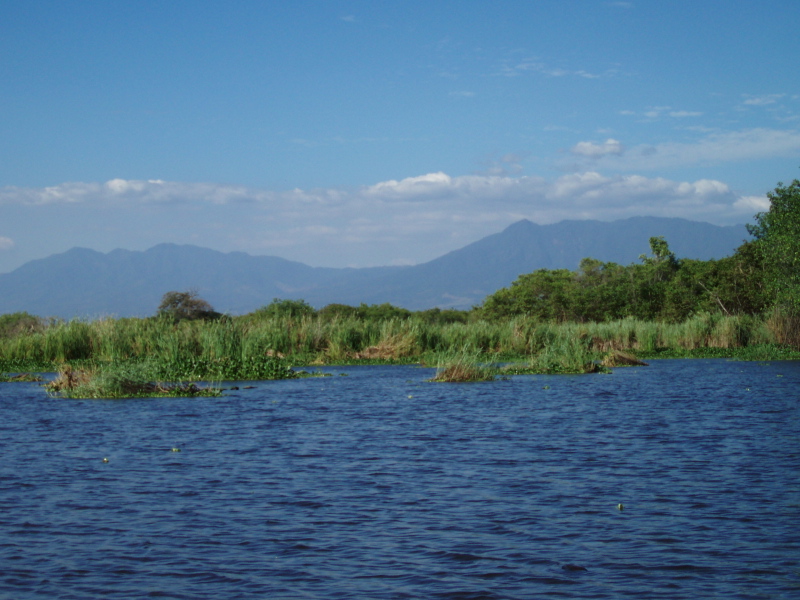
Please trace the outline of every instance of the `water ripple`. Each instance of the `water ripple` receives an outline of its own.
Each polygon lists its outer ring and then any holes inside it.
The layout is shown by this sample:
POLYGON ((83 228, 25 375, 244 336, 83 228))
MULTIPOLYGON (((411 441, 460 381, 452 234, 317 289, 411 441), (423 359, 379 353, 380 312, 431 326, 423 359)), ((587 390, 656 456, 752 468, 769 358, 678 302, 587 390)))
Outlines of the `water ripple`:
POLYGON ((522 376, 491 384, 453 385, 426 383, 433 371, 414 367, 347 367, 349 377, 257 383, 221 398, 112 401, 66 401, 49 398, 34 384, 0 385, 0 597, 34 599, 225 598, 379 598, 518 599, 536 597, 591 598, 794 598, 800 596, 800 548, 796 524, 800 515, 800 423, 796 391, 800 382, 800 363, 659 360, 642 369, 617 369, 613 375, 562 377, 522 376))

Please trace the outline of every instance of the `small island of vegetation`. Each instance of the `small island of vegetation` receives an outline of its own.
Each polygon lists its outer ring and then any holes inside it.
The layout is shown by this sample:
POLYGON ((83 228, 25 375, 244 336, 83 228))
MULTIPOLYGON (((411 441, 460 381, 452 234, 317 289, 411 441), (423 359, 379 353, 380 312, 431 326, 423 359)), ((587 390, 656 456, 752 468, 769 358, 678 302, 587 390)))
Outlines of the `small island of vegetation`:
POLYGON ((754 239, 743 243, 730 258, 704 261, 677 258, 662 237, 650 238, 650 253, 641 255, 639 262, 626 266, 585 258, 576 271, 542 269, 523 275, 470 310, 432 309, 414 312, 388 304, 351 306, 332 304, 317 310, 301 299, 277 299, 250 314, 231 316, 218 313, 194 291, 167 292, 153 317, 66 321, 42 318, 24 312, 0 315, 0 381, 32 380, 37 372, 59 372, 46 386, 50 393, 66 397, 194 396, 220 394, 219 387, 198 386, 196 382, 282 379, 300 376, 294 365, 419 363, 438 367, 434 381, 481 381, 518 373, 591 373, 622 365, 637 364, 647 357, 733 357, 758 360, 800 358, 800 180, 769 192, 770 210, 757 214, 749 229, 754 239))

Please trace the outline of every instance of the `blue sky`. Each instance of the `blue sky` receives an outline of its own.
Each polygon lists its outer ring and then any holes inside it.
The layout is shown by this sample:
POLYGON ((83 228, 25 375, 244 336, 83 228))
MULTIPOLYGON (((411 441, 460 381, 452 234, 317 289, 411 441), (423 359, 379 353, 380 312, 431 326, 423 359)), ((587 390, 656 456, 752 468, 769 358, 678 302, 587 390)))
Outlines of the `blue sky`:
POLYGON ((0 273, 71 247, 145 249, 161 242, 190 243, 221 250, 280 256, 316 266, 363 266, 423 263, 526 218, 543 224, 572 219, 612 220, 638 215, 681 217, 721 224, 748 223, 778 182, 796 179, 800 165, 800 3, 793 0, 719 1, 358 1, 235 2, 118 0, 55 2, 28 1, 0 3, 0 273))

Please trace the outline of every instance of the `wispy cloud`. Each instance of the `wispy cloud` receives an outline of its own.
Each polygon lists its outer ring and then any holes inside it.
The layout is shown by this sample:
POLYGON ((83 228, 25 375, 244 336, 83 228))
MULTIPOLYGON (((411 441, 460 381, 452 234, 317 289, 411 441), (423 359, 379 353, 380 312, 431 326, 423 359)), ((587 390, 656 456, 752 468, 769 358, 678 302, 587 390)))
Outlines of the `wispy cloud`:
POLYGON ((591 158, 596 158, 608 155, 620 155, 624 152, 624 148, 621 143, 617 140, 610 138, 604 142, 599 144, 586 141, 577 143, 571 150, 573 154, 591 158))
POLYGON ((556 78, 563 77, 578 77, 588 79, 596 79, 614 74, 615 70, 608 70, 602 73, 595 73, 582 69, 567 69, 549 66, 544 62, 537 58, 528 58, 510 63, 506 63, 501 66, 495 74, 506 77, 516 77, 521 76, 527 73, 534 73, 556 78))
POLYGON ((518 175, 522 173, 523 169, 522 163, 525 157, 524 155, 516 153, 508 153, 498 158, 490 158, 483 161, 482 169, 476 174, 480 175, 503 176, 518 175))
POLYGON ((663 117, 677 118, 698 117, 703 116, 704 113, 700 111, 680 110, 676 110, 669 106, 654 106, 648 108, 643 111, 639 112, 631 110, 620 110, 618 114, 625 116, 637 116, 652 120, 659 119, 663 117))
MULTIPOLYGON (((0 187, 0 204, 5 215, 13 214, 19 222, 37 224, 15 237, 15 249, 37 243, 37 229, 59 229, 58 246, 48 245, 48 254, 86 243, 85 224, 96 221, 96 214, 103 214, 102 228, 92 232, 103 239, 92 245, 98 249, 128 248, 140 250, 160 242, 189 243, 229 251, 275 255, 317 266, 368 266, 424 262, 493 233, 522 218, 545 224, 568 219, 612 220, 640 215, 679 217, 725 224, 745 222, 764 207, 765 198, 739 196, 720 180, 679 181, 639 175, 605 175, 592 169, 551 179, 530 176, 514 177, 499 170, 497 174, 451 176, 441 171, 351 188, 297 189, 278 191, 210 183, 131 180, 116 179, 107 182, 67 183, 46 188, 0 187)), ((508 156, 506 163, 513 166, 516 157, 508 156)))
POLYGON ((757 128, 748 130, 712 133, 691 142, 667 142, 654 145, 642 144, 628 148, 623 152, 603 151, 605 146, 612 150, 615 145, 604 145, 582 142, 572 148, 572 155, 590 162, 562 162, 562 168, 582 169, 591 164, 595 167, 633 172, 637 171, 686 166, 696 166, 777 157, 800 156, 800 131, 757 128))
MULTIPOLYGON (((575 210, 579 207, 583 218, 614 218, 616 214, 651 213, 668 214, 670 206, 683 205, 690 199, 702 215, 709 216, 725 204, 729 211, 738 199, 723 182, 711 180, 684 182, 640 176, 607 176, 594 171, 563 175, 556 179, 485 175, 469 175, 454 177, 442 172, 379 182, 373 185, 347 189, 335 188, 275 191, 219 184, 128 180, 115 179, 105 183, 69 183, 47 188, 0 187, 0 203, 7 205, 39 206, 57 204, 98 208, 151 206, 184 211, 187 204, 226 207, 237 206, 258 216, 268 215, 277 220, 299 216, 309 225, 334 227, 333 223, 343 218, 349 223, 372 222, 384 233, 398 220, 429 222, 432 214, 441 214, 437 221, 461 220, 490 221, 526 216, 541 221, 552 222, 577 216, 575 210)), ((721 213, 716 215, 724 221, 738 215, 721 213)))
POLYGON ((698 117, 703 115, 703 113, 699 111, 685 111, 671 111, 667 113, 670 117, 677 118, 694 117, 698 117))
POLYGON ((781 99, 785 97, 785 94, 767 94, 758 96, 748 95, 744 95, 743 104, 749 106, 768 106, 776 103, 781 99))
POLYGON ((15 245, 13 240, 8 237, 0 236, 0 251, 11 249, 15 245))

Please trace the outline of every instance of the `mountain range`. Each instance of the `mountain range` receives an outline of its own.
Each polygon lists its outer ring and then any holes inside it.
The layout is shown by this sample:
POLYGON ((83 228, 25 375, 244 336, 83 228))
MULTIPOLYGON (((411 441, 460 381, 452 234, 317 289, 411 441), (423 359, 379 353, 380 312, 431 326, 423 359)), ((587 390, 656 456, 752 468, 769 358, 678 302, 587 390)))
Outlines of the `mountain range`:
POLYGON ((519 275, 543 268, 576 269, 581 259, 587 257, 622 264, 636 262, 641 254, 649 254, 649 237, 664 236, 677 257, 707 260, 730 255, 749 236, 744 225, 722 226, 673 218, 637 217, 616 221, 564 221, 550 225, 539 225, 523 219, 504 230, 425 263, 413 266, 357 268, 320 268, 271 256, 254 256, 239 252, 224 253, 191 245, 160 244, 145 251, 114 250, 106 254, 81 247, 27 263, 9 273, 0 274, 0 314, 23 311, 42 316, 93 318, 104 316, 146 316, 154 314, 164 292, 194 289, 220 312, 242 315, 278 299, 301 299, 318 308, 333 302, 352 305, 389 303, 416 311, 436 307, 469 309, 497 290, 511 284, 519 275))

